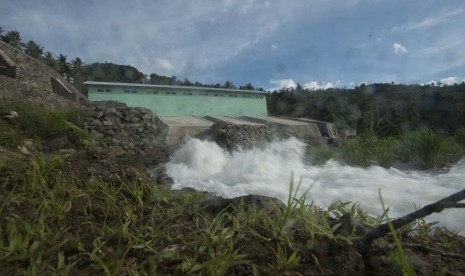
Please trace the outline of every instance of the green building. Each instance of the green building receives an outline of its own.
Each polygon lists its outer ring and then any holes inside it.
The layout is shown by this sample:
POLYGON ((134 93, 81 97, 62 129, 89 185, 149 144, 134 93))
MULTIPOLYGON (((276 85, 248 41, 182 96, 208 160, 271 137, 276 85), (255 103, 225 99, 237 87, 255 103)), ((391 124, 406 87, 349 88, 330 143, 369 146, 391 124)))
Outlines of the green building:
POLYGON ((199 116, 230 116, 234 117, 245 116, 251 116, 258 117, 267 115, 266 98, 266 92, 251 90, 245 90, 214 88, 161 85, 159 85, 88 81, 83 83, 88 87, 88 98, 92 101, 115 101, 124 103, 132 107, 144 107, 149 109, 155 114, 159 116, 186 116, 190 115, 199 116))

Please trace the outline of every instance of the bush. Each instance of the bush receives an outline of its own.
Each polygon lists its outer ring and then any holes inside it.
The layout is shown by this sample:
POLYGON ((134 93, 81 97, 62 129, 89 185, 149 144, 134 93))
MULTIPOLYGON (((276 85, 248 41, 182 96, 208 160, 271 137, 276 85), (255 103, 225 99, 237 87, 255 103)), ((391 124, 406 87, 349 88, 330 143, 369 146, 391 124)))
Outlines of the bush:
POLYGON ((20 144, 21 140, 21 136, 13 129, 9 129, 0 125, 0 146, 3 146, 12 149, 16 149, 20 144))
MULTIPOLYGON (((88 133, 80 128, 79 125, 83 125, 83 111, 80 109, 72 109, 65 112, 57 112, 48 110, 40 106, 34 106, 21 103, 17 103, 6 106, 1 106, 1 110, 6 111, 15 110, 19 115, 15 126, 9 126, 9 129, 21 130, 22 133, 28 137, 44 140, 54 136, 66 136, 75 142, 82 144, 90 138, 88 133)), ((0 138, 6 144, 13 146, 14 137, 3 134, 0 138)))
POLYGON ((66 127, 64 123, 65 118, 61 113, 49 111, 41 107, 38 107, 26 105, 17 105, 11 110, 15 110, 19 115, 18 120, 19 126, 23 128, 27 135, 31 137, 42 138, 42 139, 50 137, 56 135, 62 134, 66 132, 66 127))
POLYGON ((460 144, 464 149, 465 147, 465 128, 461 128, 457 130, 456 130, 453 137, 454 137, 456 143, 460 144))
POLYGON ((441 167, 458 161, 464 155, 464 146, 457 141, 457 137, 452 137, 440 132, 424 128, 403 135, 399 140, 395 149, 397 157, 402 161, 411 163, 423 169, 427 169, 441 167))
POLYGON ((392 149, 394 138, 388 137, 380 139, 372 134, 363 134, 356 139, 346 141, 343 145, 341 151, 342 159, 350 165, 365 166, 363 167, 376 164, 385 167, 389 167, 394 163, 395 159, 392 149))

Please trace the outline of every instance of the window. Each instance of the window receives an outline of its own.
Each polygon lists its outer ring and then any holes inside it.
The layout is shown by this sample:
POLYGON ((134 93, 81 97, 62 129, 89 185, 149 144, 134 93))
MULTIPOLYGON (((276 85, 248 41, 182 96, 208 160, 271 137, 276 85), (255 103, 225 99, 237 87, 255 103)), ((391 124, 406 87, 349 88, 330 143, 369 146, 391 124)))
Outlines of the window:
POLYGON ((149 91, 146 91, 146 94, 151 94, 153 92, 149 91))
POLYGON ((166 95, 170 95, 170 92, 165 92, 166 95))
POLYGON ((130 92, 134 94, 138 92, 136 90, 132 90, 132 91, 130 92))
POLYGON ((230 94, 229 93, 229 97, 234 97, 234 95, 230 94))
POLYGON ((130 93, 130 91, 125 89, 124 92, 125 93, 130 93))
POLYGON ((217 95, 219 94, 214 94, 215 97, 219 96, 217 95))
POLYGON ((158 94, 158 91, 153 91, 153 94, 158 94))
POLYGON ((105 92, 111 92, 111 90, 109 89, 105 89, 105 92))
POLYGON ((189 92, 188 95, 192 95, 193 94, 189 92))
POLYGON ((176 92, 171 92, 171 95, 176 95, 176 92))
POLYGON ((104 92, 104 90, 102 89, 98 89, 97 92, 104 92))

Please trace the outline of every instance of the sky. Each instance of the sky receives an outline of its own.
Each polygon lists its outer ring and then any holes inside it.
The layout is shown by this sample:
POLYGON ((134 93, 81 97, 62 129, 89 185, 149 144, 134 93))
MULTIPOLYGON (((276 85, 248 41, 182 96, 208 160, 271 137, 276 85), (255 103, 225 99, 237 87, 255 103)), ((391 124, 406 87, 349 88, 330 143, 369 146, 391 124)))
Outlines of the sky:
POLYGON ((85 63, 108 62, 134 66, 148 75, 154 73, 208 83, 223 83, 228 80, 238 85, 249 83, 269 90, 294 86, 298 83, 309 89, 337 87, 350 87, 364 83, 391 83, 418 84, 441 81, 448 84, 465 81, 465 1, 461 0, 206 0, 71 0, 0 0, 0 25, 4 30, 19 30, 24 41, 32 40, 54 54, 65 54, 69 60, 79 56, 85 63))

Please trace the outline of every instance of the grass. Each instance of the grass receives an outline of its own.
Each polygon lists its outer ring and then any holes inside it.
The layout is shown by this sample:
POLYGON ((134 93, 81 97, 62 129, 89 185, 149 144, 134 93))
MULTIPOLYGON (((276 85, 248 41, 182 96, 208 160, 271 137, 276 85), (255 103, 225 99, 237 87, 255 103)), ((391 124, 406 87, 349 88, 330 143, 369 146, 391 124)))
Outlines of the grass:
POLYGON ((138 181, 132 183, 95 181, 85 182, 62 178, 53 173, 63 165, 63 157, 38 155, 22 166, 8 166, 9 160, 0 158, 0 203, 0 260, 1 274, 57 274, 72 275, 77 273, 114 275, 119 274, 145 275, 152 274, 190 274, 221 275, 245 272, 265 275, 289 273, 293 271, 308 271, 315 268, 318 248, 326 244, 331 244, 337 254, 344 254, 343 244, 351 245, 351 240, 336 234, 339 226, 331 222, 331 218, 351 213, 367 223, 371 223, 357 207, 344 204, 336 204, 326 211, 304 201, 305 196, 297 197, 298 186, 290 185, 290 196, 286 209, 276 208, 272 214, 242 205, 235 206, 233 212, 208 213, 200 207, 200 202, 212 196, 207 194, 175 192, 164 187, 138 181))
POLYGON ((90 140, 89 134, 81 128, 83 125, 83 113, 82 109, 72 109, 65 112, 60 112, 47 110, 42 107, 30 105, 22 103, 4 103, 0 105, 0 112, 16 111, 19 116, 10 123, 0 120, 0 145, 9 148, 14 149, 21 145, 21 142, 24 137, 45 141, 55 136, 66 136, 77 145, 86 145, 90 140))

